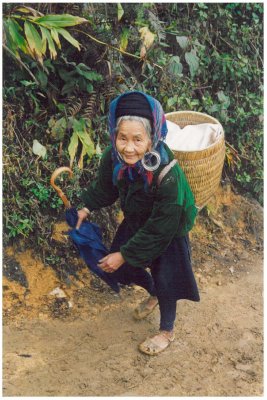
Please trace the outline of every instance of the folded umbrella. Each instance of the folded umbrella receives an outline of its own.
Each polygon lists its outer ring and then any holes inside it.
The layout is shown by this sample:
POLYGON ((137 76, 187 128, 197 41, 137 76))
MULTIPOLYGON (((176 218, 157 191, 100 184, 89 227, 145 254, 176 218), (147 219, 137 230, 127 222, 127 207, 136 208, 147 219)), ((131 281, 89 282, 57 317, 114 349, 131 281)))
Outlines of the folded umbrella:
POLYGON ((57 192, 66 207, 66 212, 65 214, 67 223, 72 228, 68 233, 79 252, 79 253, 91 271, 98 276, 116 292, 119 293, 120 289, 118 283, 111 274, 107 273, 97 266, 99 260, 107 255, 108 251, 102 241, 102 235, 99 226, 92 222, 84 221, 81 225, 79 229, 75 229, 78 219, 78 213, 76 209, 71 206, 67 198, 60 188, 55 184, 55 180, 61 172, 69 172, 69 175, 72 176, 72 172, 70 168, 66 167, 61 167, 54 171, 51 177, 50 183, 57 192))

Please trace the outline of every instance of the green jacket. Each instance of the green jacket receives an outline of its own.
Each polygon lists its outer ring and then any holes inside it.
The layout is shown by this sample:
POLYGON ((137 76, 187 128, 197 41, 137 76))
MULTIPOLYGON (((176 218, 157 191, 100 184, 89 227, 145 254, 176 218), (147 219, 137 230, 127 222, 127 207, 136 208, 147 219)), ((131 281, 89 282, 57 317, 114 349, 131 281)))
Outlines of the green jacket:
MULTIPOLYGON (((186 235, 193 225, 197 212, 194 202, 194 198, 183 172, 177 163, 165 176, 158 187, 157 183, 158 175, 165 166, 160 166, 154 174, 153 182, 148 192, 144 191, 144 183, 141 177, 132 182, 122 178, 115 187, 112 182, 112 175, 113 169, 111 155, 111 145, 104 151, 101 161, 97 179, 91 184, 89 188, 82 193, 82 199, 86 207, 90 210, 96 210, 112 204, 119 198, 122 211, 123 211, 125 219, 133 232, 132 238, 124 245, 120 248, 123 258, 131 265, 143 268, 151 264, 152 261, 162 254, 174 237, 178 237, 186 235)), ((173 159, 173 154, 166 145, 170 161, 173 159)))

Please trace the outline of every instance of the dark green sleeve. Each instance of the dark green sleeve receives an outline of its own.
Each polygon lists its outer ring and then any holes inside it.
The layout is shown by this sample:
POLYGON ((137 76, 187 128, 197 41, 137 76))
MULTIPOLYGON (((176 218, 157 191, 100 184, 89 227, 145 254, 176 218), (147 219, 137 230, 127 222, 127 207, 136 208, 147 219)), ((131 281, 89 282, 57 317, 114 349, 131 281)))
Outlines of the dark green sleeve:
POLYGON ((182 207, 177 204, 178 178, 174 171, 170 171, 162 181, 158 190, 157 196, 154 202, 153 209, 151 215, 143 227, 139 229, 135 235, 124 245, 120 248, 123 258, 131 265, 143 268, 151 264, 151 262, 163 253, 177 232, 177 230, 182 210, 182 207))
POLYGON ((97 178, 87 189, 82 192, 81 198, 85 205, 90 211, 99 209, 103 207, 108 206, 114 203, 117 199, 119 195, 117 187, 113 185, 112 180, 112 174, 113 172, 111 154, 111 146, 109 146, 104 152, 101 159, 97 178))

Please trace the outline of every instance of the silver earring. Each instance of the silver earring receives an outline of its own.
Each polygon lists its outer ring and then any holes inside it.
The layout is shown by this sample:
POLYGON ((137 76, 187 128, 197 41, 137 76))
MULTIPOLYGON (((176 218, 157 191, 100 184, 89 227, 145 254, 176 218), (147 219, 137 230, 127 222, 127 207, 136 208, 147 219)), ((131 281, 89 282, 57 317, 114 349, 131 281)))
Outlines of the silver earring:
POLYGON ((118 157, 120 161, 124 161, 122 156, 118 151, 118 157))
POLYGON ((159 167, 161 160, 160 154, 156 151, 154 151, 156 150, 145 153, 141 161, 142 164, 144 168, 145 169, 149 171, 154 171, 159 167))

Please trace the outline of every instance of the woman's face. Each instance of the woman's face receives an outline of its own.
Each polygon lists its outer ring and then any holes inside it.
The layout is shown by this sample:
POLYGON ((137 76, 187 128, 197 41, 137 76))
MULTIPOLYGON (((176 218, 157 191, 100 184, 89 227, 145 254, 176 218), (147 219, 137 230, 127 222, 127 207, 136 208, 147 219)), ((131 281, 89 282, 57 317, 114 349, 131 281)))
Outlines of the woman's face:
POLYGON ((122 121, 119 126, 117 135, 116 140, 116 147, 118 151, 123 159, 127 164, 132 165, 138 161, 142 159, 145 153, 150 150, 151 146, 151 140, 148 135, 142 123, 136 121, 132 121, 122 121))

